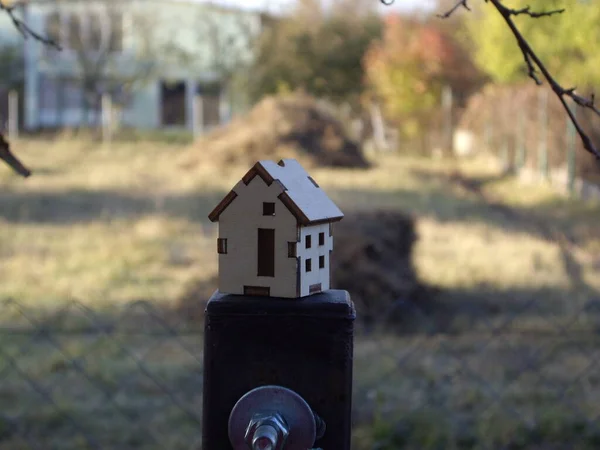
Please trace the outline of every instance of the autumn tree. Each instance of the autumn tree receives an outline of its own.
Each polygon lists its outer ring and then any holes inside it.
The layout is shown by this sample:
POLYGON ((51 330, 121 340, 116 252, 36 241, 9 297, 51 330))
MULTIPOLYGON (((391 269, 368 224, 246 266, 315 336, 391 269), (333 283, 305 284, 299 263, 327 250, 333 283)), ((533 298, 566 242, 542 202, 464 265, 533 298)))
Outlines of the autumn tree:
MULTIPOLYGON (((529 6, 532 11, 555 10, 567 5, 569 10, 557 17, 542 17, 538 20, 533 20, 525 14, 514 17, 514 21, 521 33, 535 50, 538 56, 558 80, 579 87, 600 85, 600 73, 597 68, 600 64, 600 53, 592 51, 590 44, 600 40, 600 2, 555 0, 513 0, 511 6, 517 9, 529 6)), ((521 54, 515 50, 515 40, 503 17, 483 3, 473 3, 471 20, 464 21, 464 26, 473 44, 476 64, 495 82, 508 83, 525 80, 529 76, 521 54)))
POLYGON ((382 105, 387 117, 400 123, 400 129, 405 137, 415 137, 423 131, 433 110, 440 105, 440 100, 443 87, 448 86, 460 96, 465 96, 478 86, 482 78, 472 62, 468 53, 455 38, 451 32, 430 19, 424 20, 413 17, 405 17, 398 14, 386 15, 383 37, 370 47, 363 60, 370 97, 382 105))
POLYGON ((324 9, 320 1, 305 1, 287 17, 279 19, 265 31, 258 43, 256 60, 251 71, 253 75, 251 82, 253 99, 283 91, 300 89, 308 93, 337 103, 346 102, 357 104, 363 88, 363 72, 361 60, 372 41, 381 35, 381 21, 374 11, 364 7, 364 2, 353 0, 338 2, 329 10, 324 9))

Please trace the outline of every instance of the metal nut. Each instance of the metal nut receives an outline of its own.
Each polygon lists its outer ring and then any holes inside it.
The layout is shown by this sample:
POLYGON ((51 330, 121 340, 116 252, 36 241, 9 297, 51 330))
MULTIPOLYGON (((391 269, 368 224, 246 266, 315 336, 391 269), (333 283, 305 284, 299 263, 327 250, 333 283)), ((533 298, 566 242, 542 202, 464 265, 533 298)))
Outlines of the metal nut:
POLYGON ((249 423, 245 433, 245 441, 249 449, 254 450, 282 450, 289 433, 289 428, 283 417, 277 412, 271 413, 258 413, 253 415, 249 423))

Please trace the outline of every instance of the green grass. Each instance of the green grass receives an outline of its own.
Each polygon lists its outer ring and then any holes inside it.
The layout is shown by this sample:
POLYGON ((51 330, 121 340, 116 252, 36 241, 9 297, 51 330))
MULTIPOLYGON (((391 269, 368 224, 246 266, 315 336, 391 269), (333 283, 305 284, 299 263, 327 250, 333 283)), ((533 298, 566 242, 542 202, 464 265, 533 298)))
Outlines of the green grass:
MULTIPOLYGON (((207 214, 248 168, 218 168, 208 161, 192 169, 185 163, 203 150, 172 142, 120 141, 107 147, 77 138, 56 140, 38 138, 15 143, 16 151, 35 173, 24 181, 0 166, 0 301, 4 301, 2 320, 7 331, 0 333, 0 449, 27 448, 27 439, 49 449, 81 449, 91 447, 85 436, 96 439, 101 448, 189 449, 200 437, 202 352, 201 325, 168 313, 191 281, 208 279, 216 272, 215 226, 208 221, 207 214), (73 302, 51 322, 70 332, 37 337, 22 327, 63 308, 66 302, 73 302), (165 322, 153 318, 151 311, 165 317, 166 325, 191 332, 175 339, 165 334, 165 322), (114 321, 114 316, 123 318, 110 335, 89 332, 114 321)), ((499 177, 497 169, 480 160, 454 162, 387 156, 369 171, 319 169, 310 173, 344 211, 384 208, 404 211, 417 218, 418 241, 413 259, 421 279, 440 288, 442 293, 422 312, 407 311, 418 325, 409 332, 358 334, 355 351, 355 449, 597 449, 600 437, 587 420, 600 415, 600 370, 591 365, 598 354, 599 307, 591 302, 600 299, 600 246, 599 207, 559 198, 544 186, 522 186, 515 179, 499 177), (479 181, 486 200, 447 178, 456 168, 469 179, 479 181), (557 235, 567 234, 577 241, 567 248, 538 229, 541 221, 557 235), (518 214, 518 220, 489 205, 489 198, 518 214)))

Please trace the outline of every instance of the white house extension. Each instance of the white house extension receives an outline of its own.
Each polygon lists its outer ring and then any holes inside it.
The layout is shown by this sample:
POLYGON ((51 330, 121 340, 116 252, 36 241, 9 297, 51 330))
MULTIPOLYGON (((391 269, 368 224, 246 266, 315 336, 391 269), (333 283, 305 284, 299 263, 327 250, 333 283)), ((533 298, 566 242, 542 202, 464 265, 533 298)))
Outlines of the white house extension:
POLYGON ((330 257, 333 246, 332 223, 343 219, 343 213, 295 159, 283 159, 277 163, 270 161, 258 161, 209 215, 210 220, 219 224, 217 247, 219 259, 219 289, 221 293, 292 298, 303 297, 330 289, 330 257))

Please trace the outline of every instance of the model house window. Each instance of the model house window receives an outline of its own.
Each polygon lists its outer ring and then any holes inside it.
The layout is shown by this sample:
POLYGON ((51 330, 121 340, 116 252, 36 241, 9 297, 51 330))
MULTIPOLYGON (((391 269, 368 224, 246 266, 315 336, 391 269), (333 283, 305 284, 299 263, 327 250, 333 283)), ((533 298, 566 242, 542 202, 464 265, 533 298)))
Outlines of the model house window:
POLYGON ((310 249, 312 244, 311 239, 311 235, 307 235, 305 238, 305 248, 309 249, 309 247, 310 249))
POLYGON ((319 256, 319 268, 322 269, 325 267, 325 257, 323 256, 319 256))
POLYGON ((263 216, 274 216, 275 214, 275 203, 267 202, 263 202, 263 216))
POLYGON ((227 254, 227 239, 225 238, 218 238, 217 241, 217 246, 218 254, 227 254))
POLYGON ((297 247, 296 242, 288 242, 288 257, 295 257, 297 256, 296 251, 297 247))
POLYGON ((325 243, 325 234, 324 232, 320 232, 319 235, 319 246, 323 246, 325 243))
POLYGON ((310 258, 305 260, 305 271, 307 272, 311 272, 312 268, 312 262, 310 258))

